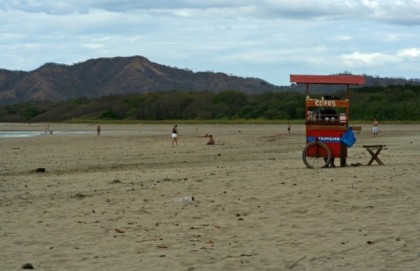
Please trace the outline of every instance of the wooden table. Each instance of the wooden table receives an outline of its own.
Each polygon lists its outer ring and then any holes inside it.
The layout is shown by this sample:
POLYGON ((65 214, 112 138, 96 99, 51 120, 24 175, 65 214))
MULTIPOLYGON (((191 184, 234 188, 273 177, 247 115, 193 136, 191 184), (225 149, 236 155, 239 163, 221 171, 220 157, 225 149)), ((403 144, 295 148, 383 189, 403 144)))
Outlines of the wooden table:
POLYGON ((380 152, 385 149, 386 145, 378 144, 376 145, 363 145, 364 148, 371 154, 371 158, 369 162, 368 161, 367 166, 369 166, 375 161, 380 165, 384 165, 384 163, 378 157, 380 152))

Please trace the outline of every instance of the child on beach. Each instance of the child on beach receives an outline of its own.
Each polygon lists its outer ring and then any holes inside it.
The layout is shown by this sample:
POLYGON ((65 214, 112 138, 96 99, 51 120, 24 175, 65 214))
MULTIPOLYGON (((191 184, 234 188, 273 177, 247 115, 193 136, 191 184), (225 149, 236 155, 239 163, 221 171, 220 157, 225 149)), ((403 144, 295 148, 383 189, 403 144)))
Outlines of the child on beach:
POLYGON ((379 124, 377 120, 375 119, 377 118, 374 118, 372 130, 372 133, 374 137, 378 134, 378 124, 379 124))
POLYGON ((178 140, 177 142, 178 132, 177 126, 176 123, 172 130, 172 135, 171 133, 172 141, 171 145, 172 147, 175 143, 178 147, 178 140))

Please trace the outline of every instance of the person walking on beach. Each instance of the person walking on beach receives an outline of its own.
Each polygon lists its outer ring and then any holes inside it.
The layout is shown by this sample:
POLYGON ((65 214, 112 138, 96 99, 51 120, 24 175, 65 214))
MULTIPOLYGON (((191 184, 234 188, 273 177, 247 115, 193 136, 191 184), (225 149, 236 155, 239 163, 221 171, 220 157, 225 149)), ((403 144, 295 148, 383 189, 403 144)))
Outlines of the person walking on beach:
POLYGON ((101 126, 98 124, 96 128, 97 134, 97 136, 100 136, 101 132, 101 126))
POLYGON ((178 142, 177 140, 178 136, 178 132, 177 125, 175 124, 172 130, 172 135, 171 133, 172 139, 171 147, 172 146, 175 144, 178 146, 178 142))
POLYGON ((375 119, 377 118, 374 118, 372 130, 372 133, 374 137, 378 134, 378 126, 379 124, 377 120, 375 119))
POLYGON ((291 126, 289 121, 288 123, 288 128, 287 129, 289 134, 291 131, 291 126))

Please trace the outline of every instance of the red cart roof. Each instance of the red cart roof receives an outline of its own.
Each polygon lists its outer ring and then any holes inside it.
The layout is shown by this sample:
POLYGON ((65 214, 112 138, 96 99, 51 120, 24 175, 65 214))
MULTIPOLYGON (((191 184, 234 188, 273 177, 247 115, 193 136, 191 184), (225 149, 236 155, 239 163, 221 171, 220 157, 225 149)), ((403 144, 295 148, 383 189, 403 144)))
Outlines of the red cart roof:
POLYGON ((364 76, 356 75, 290 75, 290 82, 310 84, 332 84, 361 85, 365 84, 365 80, 364 76))

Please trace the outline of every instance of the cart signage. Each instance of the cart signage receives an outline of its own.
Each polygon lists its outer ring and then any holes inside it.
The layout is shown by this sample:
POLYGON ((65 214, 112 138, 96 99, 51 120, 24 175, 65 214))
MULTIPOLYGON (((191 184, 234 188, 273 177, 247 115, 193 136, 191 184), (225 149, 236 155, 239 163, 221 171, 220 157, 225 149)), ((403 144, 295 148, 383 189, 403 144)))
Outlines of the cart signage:
POLYGON ((349 101, 347 100, 329 100, 311 99, 307 99, 306 102, 306 106, 309 107, 338 107, 347 108, 349 105, 349 101))
POLYGON ((317 141, 315 140, 318 139, 318 141, 325 142, 339 142, 341 141, 340 137, 336 137, 322 136, 315 137, 313 136, 308 136, 307 138, 307 142, 317 141))
POLYGON ((331 107, 335 107, 336 105, 336 101, 334 100, 315 100, 315 105, 321 107, 326 107, 324 106, 331 107))

